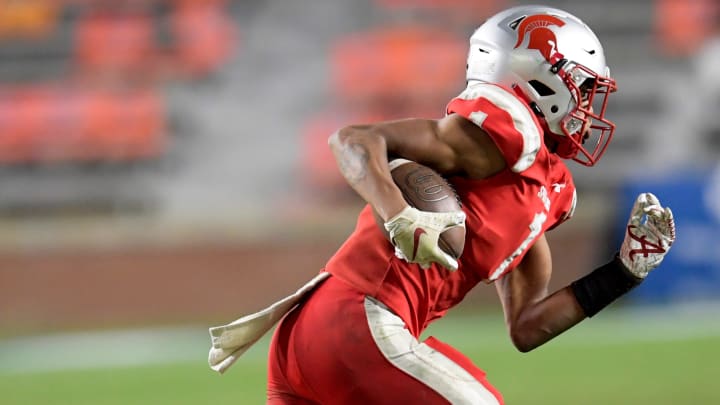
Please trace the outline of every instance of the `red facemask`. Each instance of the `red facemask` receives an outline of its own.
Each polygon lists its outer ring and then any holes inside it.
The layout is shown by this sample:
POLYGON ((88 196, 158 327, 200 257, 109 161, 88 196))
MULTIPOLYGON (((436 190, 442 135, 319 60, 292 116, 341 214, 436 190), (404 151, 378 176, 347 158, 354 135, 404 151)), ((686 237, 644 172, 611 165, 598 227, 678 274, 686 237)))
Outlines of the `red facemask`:
POLYGON ((604 153, 613 135, 615 128, 615 124, 606 118, 605 115, 609 94, 617 90, 615 79, 599 76, 582 65, 576 65, 570 71, 560 70, 558 73, 567 86, 574 98, 582 101, 568 115, 562 122, 563 135, 549 133, 548 135, 558 143, 555 153, 564 158, 571 159, 586 166, 592 166, 597 163, 604 153), (591 78, 585 81, 591 85, 579 87, 572 76, 572 71, 581 70, 583 74, 591 78))

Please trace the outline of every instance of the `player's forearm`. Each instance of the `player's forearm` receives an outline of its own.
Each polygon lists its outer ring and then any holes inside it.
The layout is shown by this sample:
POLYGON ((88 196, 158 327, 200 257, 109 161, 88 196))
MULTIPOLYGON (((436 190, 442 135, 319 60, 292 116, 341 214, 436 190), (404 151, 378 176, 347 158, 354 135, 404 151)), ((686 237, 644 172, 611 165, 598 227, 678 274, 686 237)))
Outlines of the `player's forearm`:
POLYGON ((400 191, 394 183, 391 176, 387 160, 387 148, 384 138, 373 131, 371 127, 357 126, 351 126, 342 129, 332 135, 329 140, 330 147, 335 157, 341 173, 351 187, 376 210, 383 220, 387 220, 402 210, 407 205, 400 191))
POLYGON ((510 334, 514 345, 522 352, 527 352, 546 343, 583 320, 586 316, 570 288, 566 287, 545 298, 534 305, 526 307, 510 324, 510 334))
POLYGON ((587 317, 592 317, 642 282, 642 278, 634 277, 617 257, 577 280, 570 285, 541 300, 535 304, 528 306, 517 315, 515 334, 511 331, 512 339, 520 351, 528 351, 545 343, 578 323, 587 317))

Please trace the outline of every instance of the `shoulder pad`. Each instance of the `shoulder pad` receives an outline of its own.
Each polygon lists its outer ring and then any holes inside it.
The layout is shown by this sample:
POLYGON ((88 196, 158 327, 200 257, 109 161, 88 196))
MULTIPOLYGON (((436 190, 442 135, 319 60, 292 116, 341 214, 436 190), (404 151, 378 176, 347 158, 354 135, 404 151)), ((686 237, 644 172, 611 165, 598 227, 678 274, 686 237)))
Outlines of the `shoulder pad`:
POLYGON ((534 163, 542 143, 542 130, 529 107, 515 95, 499 86, 486 83, 480 83, 468 87, 456 98, 449 103, 447 112, 460 114, 482 128, 493 140, 499 148, 513 171, 518 173, 528 169, 534 163))

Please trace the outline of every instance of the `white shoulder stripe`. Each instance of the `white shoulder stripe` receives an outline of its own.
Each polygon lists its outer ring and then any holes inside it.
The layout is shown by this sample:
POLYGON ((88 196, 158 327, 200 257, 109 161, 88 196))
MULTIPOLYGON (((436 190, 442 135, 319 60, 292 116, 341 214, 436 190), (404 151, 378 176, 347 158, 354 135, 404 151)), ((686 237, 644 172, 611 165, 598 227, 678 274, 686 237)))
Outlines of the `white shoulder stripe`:
MULTIPOLYGON (((515 129, 522 135, 523 145, 522 153, 517 161, 512 165, 512 170, 519 173, 527 169, 534 163, 542 141, 542 135, 529 110, 517 97, 500 87, 491 84, 483 83, 477 83, 466 88, 458 97, 469 101, 475 99, 482 97, 487 99, 500 108, 506 111, 511 115, 515 129)), ((482 115, 474 116, 480 112, 473 112, 470 117, 476 124, 480 126, 486 117, 482 115), (477 120, 480 122, 475 122, 477 118, 483 118, 477 120)))

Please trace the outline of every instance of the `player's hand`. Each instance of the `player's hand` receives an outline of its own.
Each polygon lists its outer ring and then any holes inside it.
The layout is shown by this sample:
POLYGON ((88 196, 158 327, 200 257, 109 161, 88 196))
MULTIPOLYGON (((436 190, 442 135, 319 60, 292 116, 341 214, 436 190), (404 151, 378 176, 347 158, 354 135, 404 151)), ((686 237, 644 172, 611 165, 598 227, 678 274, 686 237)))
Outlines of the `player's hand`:
POLYGON ((384 224, 395 247, 396 256, 411 263, 417 263, 424 269, 428 269, 433 261, 450 270, 457 270, 458 266, 457 260, 441 249, 438 244, 439 235, 446 230, 458 226, 465 226, 465 213, 461 211, 436 213, 423 211, 408 206, 384 224))
POLYGON ((675 226, 672 212, 669 207, 662 207, 657 197, 650 193, 643 193, 638 196, 632 209, 626 230, 625 238, 622 244, 619 256, 622 262, 632 274, 639 278, 645 278, 647 274, 659 265, 675 240, 675 226))

